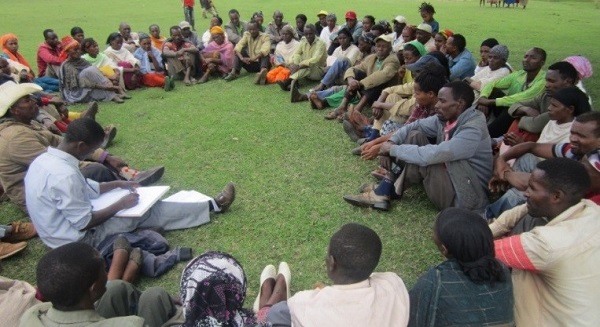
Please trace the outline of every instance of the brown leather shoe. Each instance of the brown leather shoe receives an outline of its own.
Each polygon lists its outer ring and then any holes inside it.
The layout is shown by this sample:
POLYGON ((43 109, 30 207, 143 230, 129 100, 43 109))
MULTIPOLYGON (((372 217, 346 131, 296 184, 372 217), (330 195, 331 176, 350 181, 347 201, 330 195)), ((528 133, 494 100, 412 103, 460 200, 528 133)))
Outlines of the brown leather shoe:
POLYGON ((265 85, 266 83, 266 78, 268 71, 266 68, 262 68, 260 72, 256 74, 255 81, 254 79, 254 84, 261 85, 265 85))
POLYGON ((11 233, 3 238, 2 237, 2 241, 12 243, 24 241, 32 238, 38 235, 33 224, 29 222, 14 222, 10 224, 12 227, 11 233))
POLYGON ((228 210, 228 209, 235 200, 236 192, 235 185, 233 182, 229 182, 220 193, 216 195, 214 199, 220 209, 221 214, 222 213, 228 210))
POLYGON ((12 243, 8 243, 0 242, 0 260, 3 259, 10 257, 23 250, 27 247, 27 243, 25 242, 21 242, 13 244, 12 243))
POLYGON ((375 209, 384 211, 388 211, 390 206, 390 200, 388 196, 384 196, 376 195, 373 190, 368 192, 364 192, 357 195, 346 195, 342 198, 347 202, 355 206, 364 207, 371 207, 375 209))
POLYGON ((290 95, 291 103, 306 101, 308 100, 307 96, 304 94, 300 93, 297 81, 293 80, 291 86, 291 90, 290 95))
POLYGON ((79 118, 89 118, 93 120, 95 120, 97 114, 99 109, 98 106, 97 102, 93 101, 94 102, 91 102, 87 109, 81 112, 81 117, 79 118))
POLYGON ((156 181, 161 180, 160 179, 164 173, 165 168, 163 167, 165 166, 160 166, 144 171, 143 171, 134 176, 130 181, 139 183, 140 185, 145 186, 149 185, 156 182, 156 181))

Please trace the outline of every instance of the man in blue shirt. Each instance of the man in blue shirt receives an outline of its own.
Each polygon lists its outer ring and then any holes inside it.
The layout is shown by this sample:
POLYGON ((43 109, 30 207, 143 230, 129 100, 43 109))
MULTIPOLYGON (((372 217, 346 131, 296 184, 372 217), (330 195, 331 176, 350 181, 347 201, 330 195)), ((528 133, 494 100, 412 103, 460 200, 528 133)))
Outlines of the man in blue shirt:
POLYGON ((450 70, 450 81, 461 80, 474 75, 475 66, 476 66, 472 55, 469 50, 466 49, 466 39, 460 34, 455 34, 447 38, 446 45, 447 54, 450 70))

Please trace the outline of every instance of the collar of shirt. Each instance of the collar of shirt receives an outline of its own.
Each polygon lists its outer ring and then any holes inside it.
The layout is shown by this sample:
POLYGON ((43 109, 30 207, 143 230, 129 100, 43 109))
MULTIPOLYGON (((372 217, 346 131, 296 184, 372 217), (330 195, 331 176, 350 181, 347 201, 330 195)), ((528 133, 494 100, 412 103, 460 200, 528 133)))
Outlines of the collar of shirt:
POLYGON ((338 285, 333 285, 330 287, 337 289, 344 290, 357 289, 362 288, 366 288, 370 287, 370 279, 366 279, 366 280, 356 283, 352 284, 338 285))
POLYGON ((50 155, 57 157, 65 161, 70 165, 74 167, 78 168, 79 162, 81 160, 79 160, 72 155, 68 153, 61 150, 55 148, 49 147, 47 151, 50 155))
POLYGON ((444 127, 444 136, 445 134, 444 140, 447 141, 450 139, 450 131, 457 125, 458 119, 451 122, 446 122, 445 126, 444 127))

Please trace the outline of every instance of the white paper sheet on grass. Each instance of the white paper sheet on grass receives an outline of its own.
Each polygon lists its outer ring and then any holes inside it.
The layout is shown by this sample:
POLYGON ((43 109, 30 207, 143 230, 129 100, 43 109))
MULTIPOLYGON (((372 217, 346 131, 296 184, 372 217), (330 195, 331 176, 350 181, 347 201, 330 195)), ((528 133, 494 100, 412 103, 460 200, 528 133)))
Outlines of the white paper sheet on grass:
MULTIPOLYGON (((139 201, 137 205, 131 208, 122 210, 116 213, 115 216, 120 217, 141 217, 165 194, 169 191, 170 186, 151 186, 147 187, 140 187, 135 190, 139 195, 139 201)), ((103 194, 98 198, 91 201, 92 203, 93 211, 97 211, 105 208, 113 204, 131 192, 127 189, 117 188, 103 194)))
POLYGON ((206 195, 196 191, 192 190, 190 191, 181 191, 166 198, 162 201, 169 202, 182 202, 186 203, 201 202, 206 202, 211 200, 213 198, 206 195))

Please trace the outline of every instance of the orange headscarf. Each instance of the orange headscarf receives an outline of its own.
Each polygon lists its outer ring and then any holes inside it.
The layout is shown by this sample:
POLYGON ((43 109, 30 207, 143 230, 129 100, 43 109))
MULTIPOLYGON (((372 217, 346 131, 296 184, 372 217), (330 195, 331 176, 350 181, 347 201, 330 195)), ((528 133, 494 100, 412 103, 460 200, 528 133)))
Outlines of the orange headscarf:
POLYGON ((59 56, 59 57, 61 61, 65 61, 66 60, 68 56, 67 54, 68 50, 69 50, 76 47, 80 47, 80 45, 73 37, 69 36, 66 36, 61 39, 62 50, 59 56))
POLYGON ((210 34, 220 34, 224 35, 225 33, 225 31, 219 26, 213 26, 210 30, 210 34))
POLYGON ((7 42, 12 39, 18 40, 17 36, 14 34, 11 33, 3 35, 0 39, 0 43, 2 48, 2 50, 10 59, 26 66, 30 68, 31 71, 31 67, 27 60, 19 53, 17 52, 16 54, 9 51, 6 47, 7 42))

